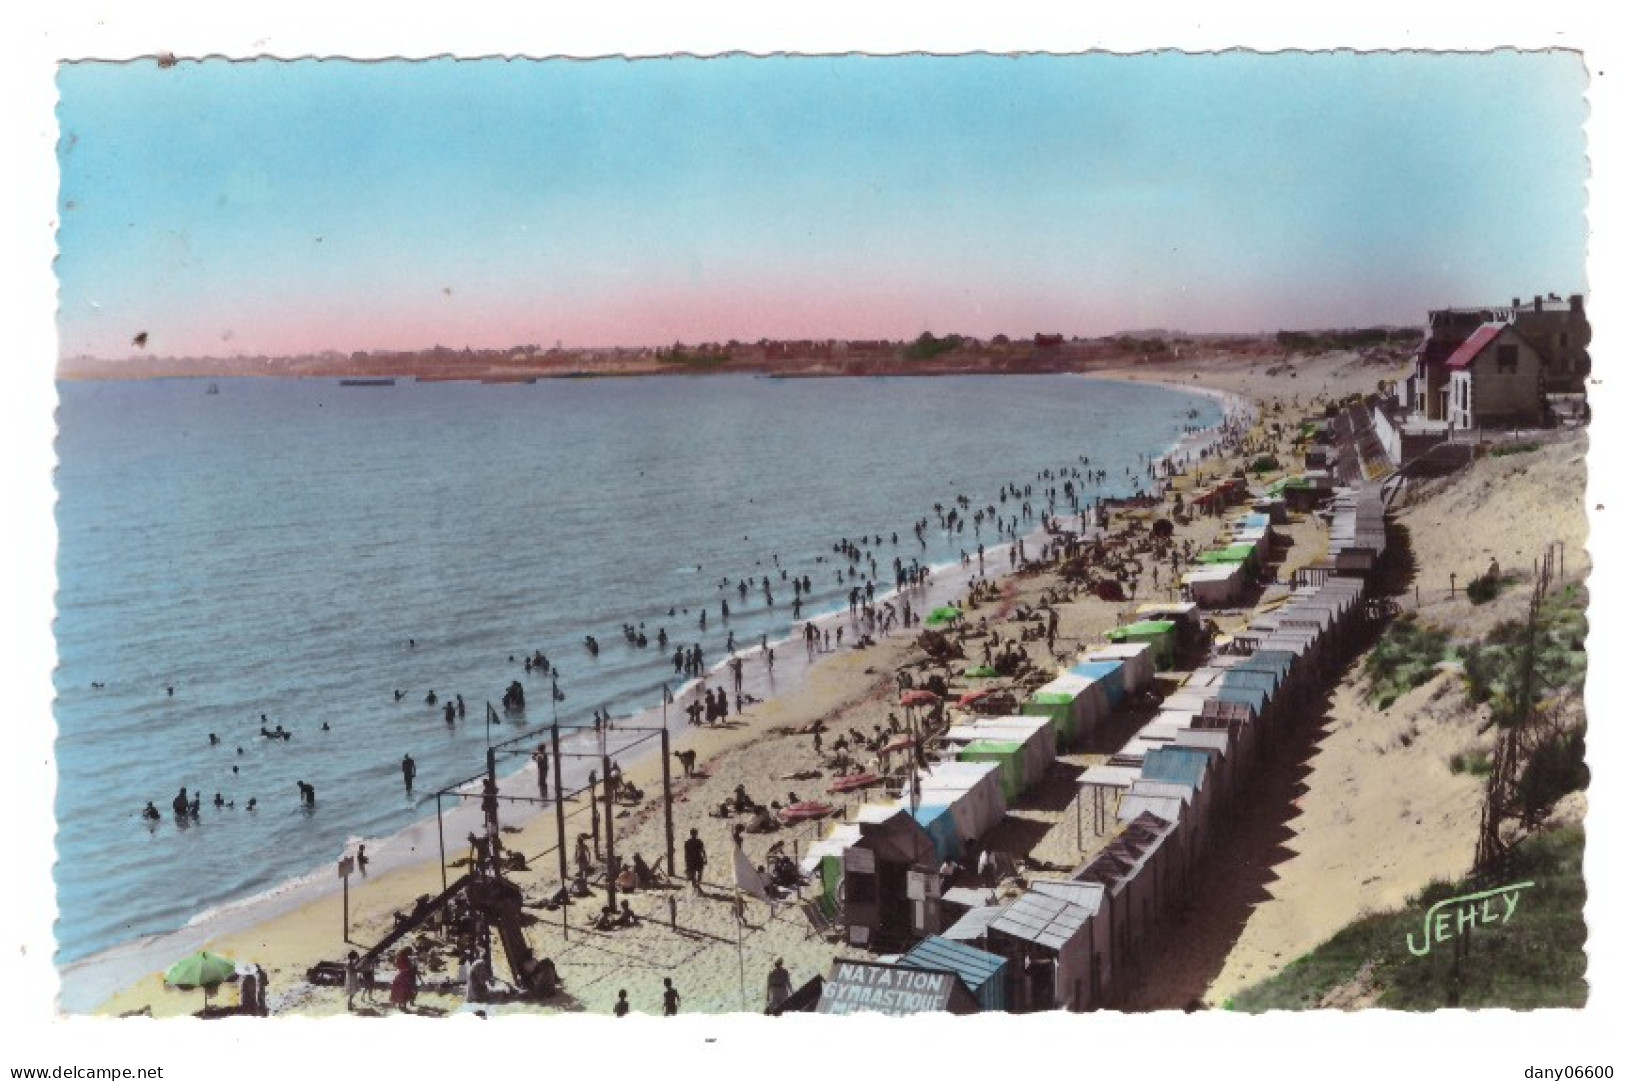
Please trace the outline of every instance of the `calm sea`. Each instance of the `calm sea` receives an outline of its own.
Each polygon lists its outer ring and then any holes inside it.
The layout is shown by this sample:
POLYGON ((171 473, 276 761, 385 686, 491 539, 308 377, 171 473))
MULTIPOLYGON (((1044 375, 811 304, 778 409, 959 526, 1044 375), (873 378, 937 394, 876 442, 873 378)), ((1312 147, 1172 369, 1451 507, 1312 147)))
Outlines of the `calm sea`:
POLYGON ((932 508, 961 496, 1010 516, 1020 504, 998 504, 1001 485, 1031 483, 1036 514, 1044 469, 1104 467, 1110 479, 1087 494, 1122 494, 1191 425, 1218 422, 1216 402, 1160 388, 1066 377, 782 380, 730 377, 544 381, 535 385, 414 384, 362 389, 327 380, 218 380, 218 394, 196 379, 59 386, 58 847, 59 963, 182 925, 198 913, 328 865, 357 837, 385 837, 434 811, 420 796, 483 767, 484 709, 515 678, 525 683, 532 726, 552 719, 548 681, 508 659, 539 650, 561 670, 560 723, 583 724, 598 707, 623 715, 658 703, 661 682, 675 682, 670 650, 655 646, 658 629, 720 661, 731 629, 740 645, 790 635, 792 590, 782 572, 813 579, 806 615, 845 607, 835 543, 868 535, 883 590, 891 585, 893 557, 939 565, 996 539, 991 529, 944 535, 932 508), (168 805, 181 785, 205 797, 200 820, 178 826, 168 805), (450 729, 424 696, 464 695, 468 716, 450 729), (406 799, 398 763, 407 751, 418 761, 418 804, 406 799), (260 738, 261 717, 294 733, 286 742, 260 738), (297 781, 316 786, 317 808, 301 808, 297 781), (648 647, 627 643, 622 624, 642 626, 648 647), (767 608, 758 582, 772 575, 775 607, 767 608), (149 799, 163 812, 155 824, 139 814, 149 799), (733 584, 758 579, 742 603, 733 584), (595 658, 582 645, 588 633, 602 645, 595 658), (911 526, 928 518, 923 549, 911 526), (216 791, 236 807, 212 807, 216 791))

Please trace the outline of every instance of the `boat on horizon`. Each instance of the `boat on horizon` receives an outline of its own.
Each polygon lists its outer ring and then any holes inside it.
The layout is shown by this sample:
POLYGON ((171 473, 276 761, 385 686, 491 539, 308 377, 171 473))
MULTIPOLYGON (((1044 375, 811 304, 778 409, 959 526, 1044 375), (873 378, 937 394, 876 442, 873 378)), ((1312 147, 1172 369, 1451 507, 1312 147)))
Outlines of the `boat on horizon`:
POLYGON ((394 387, 397 381, 393 378, 344 378, 340 380, 340 386, 367 387, 394 387))

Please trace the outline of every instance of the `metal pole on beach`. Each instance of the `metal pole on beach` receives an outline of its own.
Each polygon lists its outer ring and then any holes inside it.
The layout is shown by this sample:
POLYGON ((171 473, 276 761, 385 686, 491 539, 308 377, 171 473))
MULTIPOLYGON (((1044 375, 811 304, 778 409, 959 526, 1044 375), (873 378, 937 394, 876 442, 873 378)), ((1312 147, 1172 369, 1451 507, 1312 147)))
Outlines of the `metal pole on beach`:
POLYGON ((605 808, 606 870, 606 886, 609 908, 615 908, 617 899, 616 877, 617 871, 614 844, 614 795, 616 786, 611 777, 609 756, 605 754, 602 759, 605 776, 604 792, 605 808))
POLYGON ((666 852, 666 872, 668 876, 675 878, 675 848, 673 814, 673 797, 670 766, 669 733, 663 726, 661 733, 661 746, 666 852))
MULTIPOLYGON (((555 803, 558 859, 561 882, 561 888, 565 893, 567 903, 569 885, 565 811, 563 805, 562 773, 559 732, 556 720, 551 730, 551 740, 553 756, 554 784, 553 798, 555 803)), ((568 939, 568 903, 560 908, 564 923, 564 939, 568 939)))
POLYGON ((442 799, 443 793, 437 791, 436 795, 437 811, 437 830, 439 845, 442 885, 442 893, 448 887, 442 809, 442 799))
POLYGON ((744 909, 743 900, 736 889, 735 905, 736 929, 740 984, 740 996, 741 1010, 747 1009, 746 1000, 745 967, 743 947, 744 909))

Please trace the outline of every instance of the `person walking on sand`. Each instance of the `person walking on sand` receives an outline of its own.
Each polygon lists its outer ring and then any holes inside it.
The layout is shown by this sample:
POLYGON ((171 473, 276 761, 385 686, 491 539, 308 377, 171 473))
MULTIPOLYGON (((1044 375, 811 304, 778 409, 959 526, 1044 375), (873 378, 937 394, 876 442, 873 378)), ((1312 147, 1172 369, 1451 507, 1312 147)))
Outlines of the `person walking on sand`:
POLYGON ((707 855, 705 846, 699 835, 697 828, 691 828, 690 836, 684 843, 685 876, 697 892, 703 893, 701 882, 704 869, 707 862, 707 855))
POLYGON ((663 1004, 663 1016, 677 1016, 680 1002, 680 995, 669 976, 663 979, 664 989, 662 998, 663 1004))
POLYGON ((354 1010, 354 1001, 356 996, 361 990, 360 957, 357 951, 351 950, 348 955, 345 967, 344 985, 346 996, 346 1008, 347 1012, 354 1010))
POLYGON ((417 992, 417 972, 410 950, 403 948, 396 953, 395 964, 397 973, 391 983, 390 1004, 403 1009, 414 1004, 417 992))
POLYGON ((592 864, 591 851, 587 842, 587 834, 578 834, 575 850, 575 859, 578 870, 578 875, 585 880, 591 869, 592 864))
POLYGON ((781 958, 775 959, 767 978, 767 1013, 776 1015, 779 1008, 791 994, 791 978, 781 958))
POLYGON ((613 1008, 613 1013, 615 1017, 624 1017, 628 1015, 630 1008, 625 988, 618 991, 617 1000, 613 1008))

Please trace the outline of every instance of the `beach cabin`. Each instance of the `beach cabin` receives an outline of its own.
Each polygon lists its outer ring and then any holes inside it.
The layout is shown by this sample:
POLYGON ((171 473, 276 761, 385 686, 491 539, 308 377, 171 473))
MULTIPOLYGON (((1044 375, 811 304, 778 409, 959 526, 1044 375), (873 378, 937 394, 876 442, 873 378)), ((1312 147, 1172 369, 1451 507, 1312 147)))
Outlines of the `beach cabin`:
POLYGON ((1021 742, 1005 739, 980 738, 962 747, 957 754, 958 762, 989 763, 997 766, 1000 788, 1007 806, 1017 800, 1027 784, 1024 751, 1021 742))
POLYGON ((1215 805, 1217 786, 1210 782, 1210 761, 1205 751, 1172 745, 1148 752, 1142 767, 1142 778, 1129 792, 1133 795, 1181 797, 1187 805, 1181 824, 1181 851, 1185 862, 1182 872, 1183 881, 1189 886, 1195 868, 1205 853, 1217 811, 1215 805))
MULTIPOLYGON (((1252 708, 1246 704, 1211 699, 1204 707, 1192 727, 1198 730, 1225 733, 1228 738, 1228 752, 1234 759, 1232 772, 1237 776, 1244 777, 1250 774, 1257 749, 1258 730, 1252 708)), ((1227 803, 1230 792, 1219 783, 1215 803, 1227 803)))
POLYGON ((959 860, 962 853, 961 843, 949 804, 943 802, 929 803, 907 810, 930 838, 938 865, 959 860))
POLYGON ((815 900, 825 917, 832 920, 839 919, 841 908, 841 888, 843 873, 843 855, 847 847, 859 839, 858 825, 851 823, 842 823, 835 826, 826 836, 810 845, 801 859, 800 868, 802 874, 818 883, 821 889, 815 900))
POLYGON ((963 855, 972 843, 983 837, 1004 817, 1007 807, 999 781, 999 769, 996 763, 961 762, 936 763, 927 771, 922 771, 910 783, 917 783, 919 806, 942 805, 948 808, 958 848, 963 855))
POLYGON ((1271 552, 1274 535, 1269 516, 1260 514, 1251 513, 1240 516, 1231 522, 1229 529, 1231 544, 1254 543, 1260 562, 1267 561, 1271 552))
POLYGON ((1249 543, 1233 543, 1223 547, 1203 552, 1197 555, 1196 562, 1201 565, 1217 565, 1234 564, 1242 566, 1245 576, 1256 576, 1259 566, 1256 545, 1249 543))
POLYGON ((1246 582, 1243 567, 1238 563, 1218 563, 1198 566, 1182 575, 1181 583, 1192 602, 1203 608, 1212 609, 1227 608, 1234 605, 1240 600, 1246 582))
POLYGON ((1112 643, 1136 642, 1151 645, 1156 665, 1160 671, 1174 667, 1177 641, 1175 623, 1167 620, 1143 620, 1108 630, 1106 636, 1112 643))
POLYGON ((978 946, 985 944, 988 926, 1003 912, 1007 905, 996 903, 991 890, 980 890, 987 897, 974 900, 965 896, 974 892, 965 888, 958 888, 944 892, 943 909, 945 913, 954 912, 953 922, 941 933, 941 937, 978 946))
POLYGON ((959 1015, 980 1012, 977 1000, 957 974, 946 970, 851 959, 837 959, 832 964, 830 976, 824 980, 816 1013, 840 1015, 868 1012, 898 1017, 943 1012, 959 1015))
MULTIPOLYGON (((1082 663, 1111 662, 1120 662, 1122 666, 1122 679, 1126 696, 1135 696, 1150 688, 1156 672, 1156 666, 1152 643, 1145 642, 1124 642, 1095 647, 1087 651, 1081 659, 1082 663)), ((1076 672, 1077 666, 1069 671, 1076 672)))
POLYGON ((921 932, 935 930, 936 897, 911 898, 910 871, 936 878, 939 866, 930 837, 904 807, 867 805, 859 809, 856 825, 859 835, 842 853, 842 899, 848 943, 854 946, 906 942, 921 932))
POLYGON ((1203 630, 1201 614, 1198 605, 1190 601, 1163 601, 1140 604, 1135 614, 1138 620, 1166 620, 1176 624, 1176 637, 1179 644, 1193 646, 1199 643, 1203 630))
POLYGON ((1106 688, 1097 678, 1068 672, 1038 689, 1021 706, 1022 716, 1049 718, 1055 723, 1058 743, 1071 747, 1089 737, 1097 723, 1110 711, 1106 688))
POLYGON ((1009 1008, 1013 1013, 1061 1009, 1077 1012, 1097 1006, 1109 974, 1105 971, 1104 942, 1097 944, 1096 922, 1105 899, 1105 889, 1096 885, 1071 882, 1034 882, 1027 892, 1007 907, 988 927, 987 949, 1009 961, 1009 1008))
POLYGON ((934 971, 949 972, 958 977, 976 1000, 981 1011, 1004 1011, 1006 1007, 1009 964, 1006 958, 958 941, 939 936, 931 936, 921 941, 903 955, 900 965, 934 971))
POLYGON ((1232 734, 1226 729, 1193 729, 1180 732, 1171 746, 1189 748, 1207 753, 1209 757, 1211 775, 1219 793, 1239 793, 1239 784, 1244 776, 1236 767, 1237 761, 1232 734))
MULTIPOLYGON (((985 718, 965 727, 976 739, 1019 742, 1022 749, 1023 775, 1026 788, 1041 782, 1057 754, 1058 744, 1055 724, 1048 718, 1017 715, 985 718)), ((949 732, 949 739, 957 727, 949 732)))
MULTIPOLYGON (((1141 947, 1163 909, 1164 896, 1160 877, 1168 839, 1172 836, 1174 821, 1142 811, 1075 876, 1075 881, 1099 884, 1109 904, 1103 906, 1109 914, 1106 956, 1110 962, 1107 980, 1121 977, 1124 968, 1138 959, 1141 947)), ((1151 800, 1157 797, 1135 797, 1140 800, 1151 800)))
POLYGON ((1083 660, 1069 669, 1069 675, 1094 680, 1100 684, 1107 703, 1107 712, 1114 711, 1129 693, 1128 688, 1126 666, 1124 660, 1101 656, 1091 653, 1085 655, 1083 660))
POLYGON ((1269 523, 1276 525, 1286 524, 1287 520, 1287 509, 1285 500, 1278 493, 1265 496, 1254 500, 1252 506, 1255 513, 1263 515, 1269 523))

